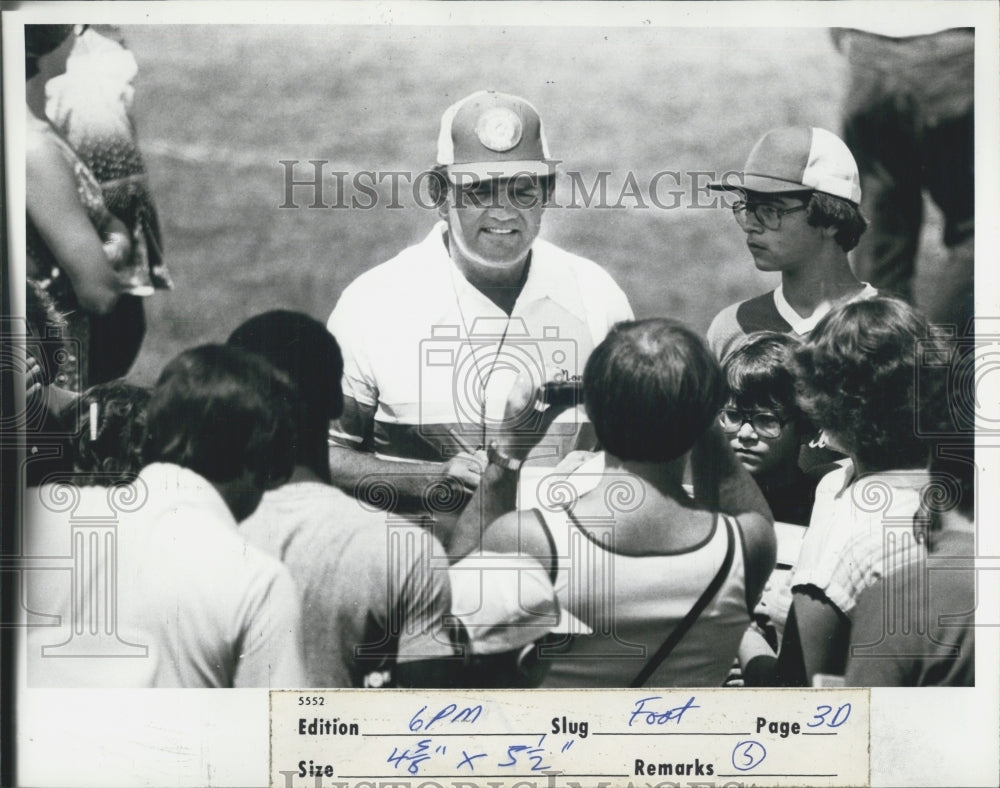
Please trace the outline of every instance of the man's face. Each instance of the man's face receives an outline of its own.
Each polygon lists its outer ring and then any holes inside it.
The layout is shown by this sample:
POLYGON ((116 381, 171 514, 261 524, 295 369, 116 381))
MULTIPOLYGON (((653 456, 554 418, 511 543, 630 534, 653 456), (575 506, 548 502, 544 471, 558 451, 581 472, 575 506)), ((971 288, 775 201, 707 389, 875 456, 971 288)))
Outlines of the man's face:
POLYGON ((470 262, 489 269, 504 269, 513 267, 524 261, 539 231, 544 208, 542 188, 535 177, 525 177, 516 179, 496 179, 462 187, 451 186, 447 202, 441 209, 441 213, 448 223, 450 236, 455 242, 461 255, 470 262))
POLYGON ((809 225, 807 220, 806 201, 799 195, 767 194, 747 191, 745 198, 747 209, 739 220, 746 237, 747 245, 757 268, 762 271, 792 271, 808 264, 820 254, 827 240, 822 228, 809 225), (759 206, 768 220, 766 225, 753 212, 759 206))

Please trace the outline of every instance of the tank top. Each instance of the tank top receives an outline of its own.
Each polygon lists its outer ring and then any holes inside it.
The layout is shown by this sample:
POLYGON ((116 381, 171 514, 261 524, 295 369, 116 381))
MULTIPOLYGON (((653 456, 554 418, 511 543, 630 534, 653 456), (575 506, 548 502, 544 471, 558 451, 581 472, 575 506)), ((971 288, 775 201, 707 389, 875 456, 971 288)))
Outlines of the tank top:
POLYGON ((585 530, 572 512, 539 511, 558 560, 554 583, 560 603, 594 630, 592 634, 572 636, 542 657, 553 659, 543 688, 627 687, 691 609, 722 567, 731 540, 738 540, 729 571, 717 593, 676 646, 643 686, 720 686, 725 679, 750 620, 746 596, 744 547, 738 524, 730 516, 717 514, 711 533, 702 542, 689 549, 669 554, 630 556, 613 551, 613 524, 588 522, 585 530))

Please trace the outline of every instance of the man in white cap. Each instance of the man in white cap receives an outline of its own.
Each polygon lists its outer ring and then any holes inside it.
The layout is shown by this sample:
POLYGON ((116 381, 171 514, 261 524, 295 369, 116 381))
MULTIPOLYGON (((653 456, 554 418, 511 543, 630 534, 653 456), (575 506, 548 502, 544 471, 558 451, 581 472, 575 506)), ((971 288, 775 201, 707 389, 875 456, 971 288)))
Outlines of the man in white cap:
POLYGON ((746 236, 748 248, 758 270, 781 272, 781 283, 775 290, 728 307, 716 315, 708 331, 709 346, 721 361, 745 335, 765 329, 804 337, 833 305, 878 294, 875 288, 855 278, 847 258, 868 225, 859 208, 861 192, 857 165, 848 147, 834 134, 821 128, 789 127, 771 130, 760 139, 748 157, 741 182, 720 182, 711 184, 711 188, 733 192, 732 211, 746 236))
POLYGON ((477 487, 492 429, 502 418, 507 395, 517 377, 529 376, 539 385, 549 379, 578 380, 588 355, 614 323, 633 316, 627 298, 608 274, 594 263, 537 238, 545 206, 554 188, 556 162, 550 157, 538 112, 526 99, 491 91, 478 91, 450 106, 442 116, 436 167, 431 174, 431 192, 441 220, 424 240, 357 278, 343 293, 327 324, 340 342, 344 353, 344 414, 331 430, 330 461, 334 482, 355 493, 380 479, 388 483, 390 491, 380 504, 410 509, 441 481, 462 496, 477 487))

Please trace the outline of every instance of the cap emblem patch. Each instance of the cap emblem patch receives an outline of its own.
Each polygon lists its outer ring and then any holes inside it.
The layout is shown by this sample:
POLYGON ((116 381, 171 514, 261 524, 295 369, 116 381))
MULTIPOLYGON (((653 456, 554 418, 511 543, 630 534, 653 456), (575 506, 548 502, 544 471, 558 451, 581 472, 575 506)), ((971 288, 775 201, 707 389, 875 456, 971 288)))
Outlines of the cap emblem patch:
POLYGON ((482 144, 487 148, 496 152, 505 152, 515 147, 521 140, 523 132, 523 127, 520 119, 516 113, 506 107, 496 107, 483 113, 479 118, 475 127, 475 133, 482 144))

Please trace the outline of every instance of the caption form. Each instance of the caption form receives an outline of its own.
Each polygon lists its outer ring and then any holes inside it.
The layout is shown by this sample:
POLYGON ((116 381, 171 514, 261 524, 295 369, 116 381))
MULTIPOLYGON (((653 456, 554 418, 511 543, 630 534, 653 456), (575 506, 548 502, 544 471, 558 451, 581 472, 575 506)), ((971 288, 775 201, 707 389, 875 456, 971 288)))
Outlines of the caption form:
POLYGON ((869 784, 869 690, 847 688, 832 690, 685 690, 671 689, 477 692, 437 690, 375 693, 363 690, 270 692, 270 783, 273 788, 325 788, 387 785, 462 788, 626 786, 864 786, 869 784))

